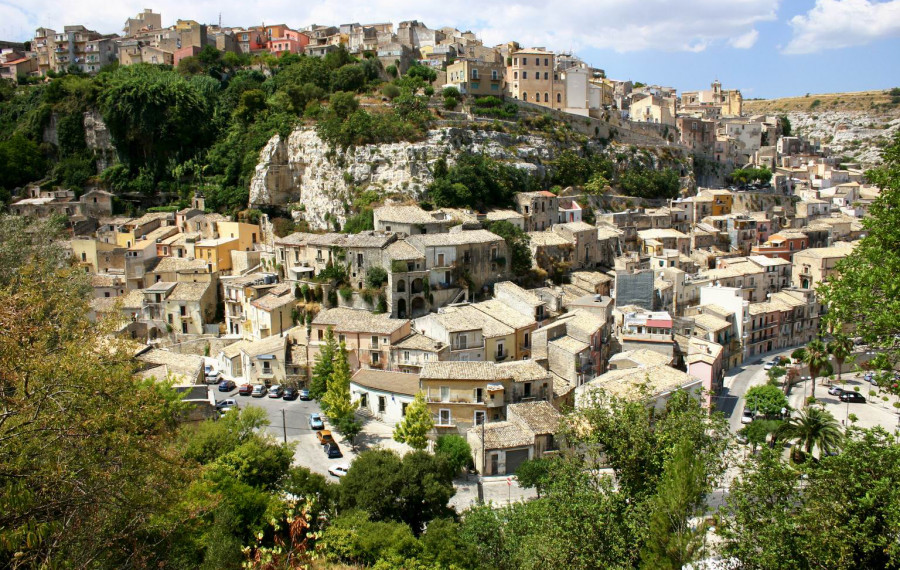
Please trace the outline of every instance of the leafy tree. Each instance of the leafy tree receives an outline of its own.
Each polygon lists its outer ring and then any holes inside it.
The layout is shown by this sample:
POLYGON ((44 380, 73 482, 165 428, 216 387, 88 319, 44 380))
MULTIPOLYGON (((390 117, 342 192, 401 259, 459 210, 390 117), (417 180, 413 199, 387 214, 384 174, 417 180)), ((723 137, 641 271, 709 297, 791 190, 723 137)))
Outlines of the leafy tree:
POLYGON ((781 127, 782 135, 786 137, 791 136, 792 131, 792 127, 791 123, 789 119, 786 115, 779 116, 779 122, 781 127))
POLYGON ((322 536, 322 541, 327 544, 326 553, 327 558, 334 562, 341 562, 348 564, 392 568, 405 567, 407 562, 416 558, 421 548, 408 525, 398 522, 373 520, 362 510, 351 510, 341 514, 327 527, 322 536))
POLYGON ((406 414, 402 421, 396 424, 393 436, 394 440, 408 445, 414 449, 419 450, 424 449, 428 442, 427 436, 434 426, 434 422, 426 405, 424 392, 418 392, 412 403, 407 406, 406 414))
POLYGON ((401 94, 401 90, 396 85, 392 84, 386 84, 382 89, 382 94, 389 99, 393 100, 401 94))
POLYGON ((0 141, 0 188, 10 190, 40 178, 46 169, 46 163, 38 145, 18 133, 7 140, 0 141))
POLYGON ((765 450, 742 465, 742 473, 731 486, 720 532, 725 540, 723 555, 737 559, 743 567, 781 569, 806 568, 832 568, 842 570, 857 568, 891 568, 900 563, 900 554, 894 541, 900 525, 896 514, 900 505, 895 482, 900 473, 900 448, 894 438, 880 429, 860 430, 853 428, 842 453, 798 466, 790 465, 781 460, 779 450, 765 450))
POLYGON ((479 209, 510 206, 515 192, 527 190, 531 187, 531 181, 526 173, 512 166, 501 163, 483 155, 471 154, 462 154, 452 167, 448 169, 446 176, 436 178, 429 188, 429 193, 434 204, 439 207, 465 207, 479 209))
POLYGON ((754 446, 754 449, 765 444, 770 435, 777 435, 783 422, 779 420, 755 420, 742 428, 739 433, 747 438, 748 442, 754 446))
POLYGON ((816 407, 810 407, 799 412, 798 416, 793 417, 783 424, 778 434, 780 438, 791 441, 803 451, 808 458, 816 448, 824 454, 841 448, 843 440, 843 434, 837 420, 828 412, 816 407))
POLYGON ((443 459, 454 473, 457 474, 463 469, 473 467, 473 462, 471 449, 466 439, 458 435, 452 434, 446 434, 438 437, 436 441, 435 450, 435 454, 443 459))
POLYGON ((319 352, 316 357, 316 362, 312 371, 312 377, 310 383, 310 396, 320 401, 326 393, 334 370, 334 361, 338 351, 338 346, 332 328, 330 327, 326 330, 325 337, 325 344, 321 346, 319 352))
POLYGON ((780 414, 783 409, 787 409, 789 405, 787 398, 782 390, 776 386, 766 384, 750 388, 746 393, 745 407, 762 413, 768 416, 780 414))
POLYGON ((362 65, 346 65, 334 71, 331 77, 331 87, 333 91, 340 92, 357 92, 364 88, 366 81, 366 75, 362 65))
POLYGON ((519 485, 524 488, 535 488, 539 498, 543 489, 549 484, 549 477, 552 470, 552 458, 538 457, 523 462, 516 471, 516 475, 519 485))
POLYGON ((437 74, 435 70, 430 67, 417 64, 415 64, 407 70, 406 75, 415 78, 417 77, 428 83, 434 82, 437 78, 437 74))
POLYGON ((357 110, 359 103, 353 93, 345 92, 337 92, 332 94, 329 100, 329 109, 337 117, 341 119, 346 119, 357 110))
POLYGON ((853 340, 844 334, 838 333, 834 337, 827 345, 827 349, 834 359, 837 366, 837 370, 838 382, 841 382, 842 369, 845 362, 852 354, 853 348, 853 340))
POLYGON ((442 89, 441 93, 442 97, 446 99, 449 98, 453 98, 457 100, 461 99, 461 95, 457 87, 449 86, 442 89))
POLYGON ((452 514, 446 504, 454 493, 451 474, 441 460, 424 451, 415 451, 408 453, 402 458, 393 450, 377 449, 360 453, 340 485, 340 504, 342 509, 362 509, 375 521, 391 520, 405 523, 417 534, 421 533, 426 523, 432 519, 452 514))
POLYGON ((266 109, 266 97, 264 92, 259 89, 252 89, 243 92, 240 97, 240 102, 234 113, 236 119, 245 124, 252 122, 258 114, 266 109))
POLYGON ((510 256, 510 269, 512 275, 520 276, 525 275, 530 271, 532 264, 532 258, 529 246, 530 240, 528 234, 516 226, 507 221, 501 220, 486 225, 488 230, 503 238, 506 243, 510 256))

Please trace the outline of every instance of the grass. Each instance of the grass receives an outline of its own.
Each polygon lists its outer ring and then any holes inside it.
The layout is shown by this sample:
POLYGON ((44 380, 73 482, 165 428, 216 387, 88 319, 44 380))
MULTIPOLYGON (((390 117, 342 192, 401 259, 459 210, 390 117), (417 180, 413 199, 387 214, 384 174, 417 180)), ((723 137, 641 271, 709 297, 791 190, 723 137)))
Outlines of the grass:
POLYGON ((892 101, 895 97, 890 94, 890 90, 880 90, 876 91, 869 91, 823 94, 807 94, 802 96, 773 99, 753 100, 745 100, 743 104, 745 114, 780 113, 795 111, 807 111, 814 106, 836 111, 870 111, 877 107, 900 113, 900 108, 892 101))

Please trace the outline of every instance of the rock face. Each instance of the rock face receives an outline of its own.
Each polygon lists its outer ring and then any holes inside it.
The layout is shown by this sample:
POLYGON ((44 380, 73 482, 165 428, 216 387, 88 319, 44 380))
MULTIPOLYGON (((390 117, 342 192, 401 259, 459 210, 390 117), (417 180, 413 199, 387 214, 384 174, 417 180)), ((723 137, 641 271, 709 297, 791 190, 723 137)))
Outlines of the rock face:
POLYGON ((97 173, 101 172, 115 162, 116 156, 115 149, 112 143, 108 129, 100 114, 97 110, 91 110, 84 113, 84 117, 83 122, 85 134, 85 141, 88 148, 94 151, 97 164, 97 173))
POLYGON ((837 156, 846 156, 868 168, 881 162, 881 147, 900 130, 900 118, 896 113, 886 114, 873 114, 855 111, 827 111, 811 112, 792 112, 788 114, 794 133, 809 139, 818 139, 837 156))
POLYGON ((284 141, 276 134, 260 152, 260 161, 250 185, 250 206, 282 206, 293 211, 307 221, 312 229, 328 229, 330 220, 345 224, 348 204, 360 188, 376 189, 382 195, 393 194, 418 200, 433 179, 432 169, 436 161, 443 157, 451 164, 459 153, 483 153, 492 158, 502 160, 540 176, 545 173, 544 163, 554 158, 561 146, 542 137, 453 128, 431 130, 424 141, 360 146, 344 151, 333 151, 311 128, 298 128, 284 141))

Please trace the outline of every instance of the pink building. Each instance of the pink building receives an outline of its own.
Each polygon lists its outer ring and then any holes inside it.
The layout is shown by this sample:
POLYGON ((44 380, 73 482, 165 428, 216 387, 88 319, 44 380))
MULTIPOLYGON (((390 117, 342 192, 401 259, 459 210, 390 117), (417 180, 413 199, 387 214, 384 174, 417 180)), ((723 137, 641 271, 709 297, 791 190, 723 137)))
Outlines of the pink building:
POLYGON ((174 66, 178 64, 181 60, 187 57, 196 56, 201 52, 201 48, 197 46, 186 46, 175 51, 173 55, 174 66))
POLYGON ((698 338, 692 336, 688 349, 688 353, 685 358, 685 363, 687 367, 687 374, 701 381, 704 392, 703 399, 707 406, 711 409, 723 387, 724 373, 723 354, 724 350, 722 346, 716 343, 698 338))
POLYGON ((297 54, 302 53, 307 45, 309 44, 310 38, 305 34, 288 28, 284 28, 279 35, 270 37, 267 43, 267 48, 269 52, 276 55, 287 52, 297 54))

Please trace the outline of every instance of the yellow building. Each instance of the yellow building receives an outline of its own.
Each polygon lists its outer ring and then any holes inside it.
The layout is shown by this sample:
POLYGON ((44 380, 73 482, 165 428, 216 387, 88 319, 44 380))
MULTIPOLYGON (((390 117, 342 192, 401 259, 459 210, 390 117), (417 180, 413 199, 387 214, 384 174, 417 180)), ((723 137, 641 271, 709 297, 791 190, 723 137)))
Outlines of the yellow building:
POLYGON ((196 258, 207 262, 213 272, 231 271, 232 267, 231 251, 240 251, 238 238, 218 238, 199 241, 195 245, 196 258))
POLYGON ((238 238, 238 245, 237 249, 241 251, 250 251, 254 249, 254 245, 259 241, 261 232, 258 225, 236 222, 217 221, 218 238, 238 238))
POLYGON ((459 59, 447 67, 447 82, 458 88, 461 94, 479 97, 488 96, 502 97, 504 92, 504 85, 505 67, 500 63, 488 62, 472 59, 459 59))
POLYGON ((733 194, 727 190, 708 190, 708 193, 713 197, 712 206, 712 216, 731 214, 733 206, 733 194))
POLYGON ((555 73, 555 54, 541 49, 532 48, 515 51, 508 57, 506 73, 507 91, 513 98, 553 108, 558 99, 562 100, 564 96, 560 91, 561 86, 555 73))

